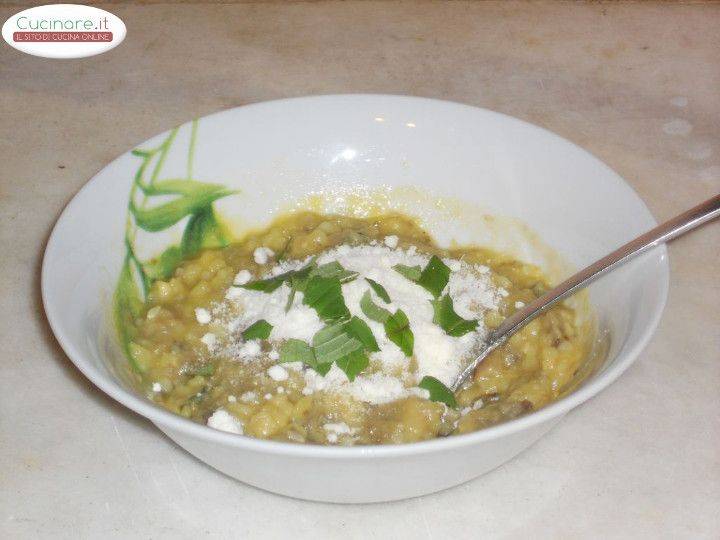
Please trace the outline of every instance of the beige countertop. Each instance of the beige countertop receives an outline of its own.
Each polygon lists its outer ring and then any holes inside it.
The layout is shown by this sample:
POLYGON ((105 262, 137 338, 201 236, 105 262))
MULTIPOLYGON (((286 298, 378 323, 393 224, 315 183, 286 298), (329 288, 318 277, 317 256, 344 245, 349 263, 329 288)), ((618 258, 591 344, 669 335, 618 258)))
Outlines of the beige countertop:
MULTIPOLYGON (((224 108, 280 97, 322 93, 365 92, 410 94, 458 101, 502 111, 548 128, 588 149, 618 171, 639 193, 660 220, 720 191, 720 5, 647 3, 617 4, 342 2, 216 4, 128 2, 106 7, 125 21, 129 32, 124 44, 106 54, 82 60, 57 61, 30 57, 0 44, 0 272, 0 343, 3 351, 0 384, 0 537, 91 538, 287 537, 300 538, 479 538, 661 537, 716 538, 720 535, 720 254, 720 223, 674 243, 669 250, 672 269, 669 301, 657 334, 634 366, 604 393, 577 409, 530 450, 486 476, 446 492, 398 503, 364 506, 336 506, 292 500, 256 490, 221 475, 182 451, 147 421, 113 402, 92 386, 65 357, 47 327, 40 304, 39 268, 46 237, 64 205, 97 170, 133 145, 180 122, 224 108)), ((0 13, 3 20, 23 6, 6 2, 0 13)))

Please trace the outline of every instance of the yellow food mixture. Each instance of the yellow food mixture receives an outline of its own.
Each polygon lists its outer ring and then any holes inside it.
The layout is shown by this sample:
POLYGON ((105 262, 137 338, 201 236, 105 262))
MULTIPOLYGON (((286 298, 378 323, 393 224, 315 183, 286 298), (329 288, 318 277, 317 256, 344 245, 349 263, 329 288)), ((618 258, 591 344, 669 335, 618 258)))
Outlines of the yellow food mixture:
MULTIPOLYGON (((489 250, 475 247, 441 249, 413 219, 398 213, 363 219, 307 212, 291 214, 278 219, 268 229, 250 234, 241 241, 224 248, 206 250, 180 264, 168 280, 154 282, 141 315, 133 321, 128 349, 146 394, 166 409, 204 424, 216 409, 223 409, 243 426, 243 434, 259 438, 314 444, 380 444, 413 442, 475 431, 541 408, 559 397, 575 381, 588 353, 587 330, 579 328, 574 310, 565 305, 558 305, 526 326, 479 365, 472 380, 455 394, 457 408, 416 395, 388 403, 375 404, 358 401, 346 394, 321 391, 305 395, 303 371, 287 369, 288 377, 280 383, 267 375, 267 369, 278 361, 269 356, 265 343, 259 361, 248 363, 229 356, 209 355, 207 344, 202 341, 209 327, 198 322, 196 308, 208 309, 222 300, 238 271, 245 269, 260 277, 268 268, 257 263, 253 253, 259 246, 271 249, 279 259, 301 260, 340 245, 361 245, 397 235, 399 246, 415 246, 419 253, 453 258, 490 267, 492 284, 507 291, 497 309, 484 313, 484 324, 489 330, 497 326, 503 319, 543 293, 550 286, 540 269, 489 250)), ((221 340, 224 329, 219 327, 212 330, 221 340)))

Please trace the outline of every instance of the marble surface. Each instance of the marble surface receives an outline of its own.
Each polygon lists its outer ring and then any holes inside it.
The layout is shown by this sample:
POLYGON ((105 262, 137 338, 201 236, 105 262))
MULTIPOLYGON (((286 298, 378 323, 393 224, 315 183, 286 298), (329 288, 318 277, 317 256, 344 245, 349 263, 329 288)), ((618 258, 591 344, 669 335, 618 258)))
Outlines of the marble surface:
MULTIPOLYGON (((63 355, 43 318, 39 292, 39 267, 46 238, 61 209, 84 183, 106 163, 136 143, 175 124, 223 108, 285 96, 343 92, 401 93, 455 100, 511 114, 553 130, 602 158, 635 188, 660 220, 720 191, 720 4, 635 3, 631 4, 341 2, 204 4, 110 3, 109 8, 128 24, 127 41, 107 54, 83 60, 55 61, 27 56, 0 45, 0 270, 5 280, 0 291, 0 341, 3 353, 0 395, 0 538, 188 538, 193 537, 342 538, 573 538, 711 538, 720 536, 720 280, 718 276, 720 223, 674 243, 670 248, 672 271, 669 302, 659 330, 639 360, 614 386, 573 412, 533 448, 485 477, 437 495, 383 505, 335 506, 286 499, 239 484, 192 458, 140 417, 118 405, 91 386, 63 355)), ((5 2, 0 11, 3 20, 21 7, 5 2)))

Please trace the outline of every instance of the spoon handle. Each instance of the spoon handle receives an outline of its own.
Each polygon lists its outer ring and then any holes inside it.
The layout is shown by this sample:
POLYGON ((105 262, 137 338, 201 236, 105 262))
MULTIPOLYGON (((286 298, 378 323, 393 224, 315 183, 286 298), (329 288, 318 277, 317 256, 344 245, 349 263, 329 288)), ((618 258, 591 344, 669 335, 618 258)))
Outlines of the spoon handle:
POLYGON ((572 295, 579 290, 587 286, 601 276, 625 263, 648 250, 682 235, 703 224, 720 216, 720 194, 661 224, 624 245, 580 271, 504 320, 489 336, 487 349, 462 372, 454 386, 456 389, 468 377, 487 354, 502 344, 513 334, 532 320, 549 309, 555 304, 572 295))

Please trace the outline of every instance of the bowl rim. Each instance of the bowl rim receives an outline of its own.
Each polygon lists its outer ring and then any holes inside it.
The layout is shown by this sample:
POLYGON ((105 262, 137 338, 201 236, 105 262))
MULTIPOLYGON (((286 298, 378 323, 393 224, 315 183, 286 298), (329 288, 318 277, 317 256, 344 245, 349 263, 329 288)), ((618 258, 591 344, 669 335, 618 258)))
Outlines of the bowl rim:
MULTIPOLYGON (((593 397, 613 382, 632 365, 653 335, 660 321, 667 301, 669 286, 669 265, 666 246, 662 245, 652 251, 659 257, 661 278, 656 282, 661 295, 646 327, 642 329, 636 343, 627 350, 620 349, 613 364, 588 380, 573 392, 534 412, 493 426, 469 433, 417 442, 384 445, 330 446, 273 441, 223 432, 195 422, 161 408, 142 396, 127 390, 101 371, 81 353, 63 329, 60 311, 49 300, 51 254, 56 250, 64 224, 79 203, 80 195, 98 180, 105 170, 128 153, 127 150, 107 164, 87 181, 64 208, 54 226, 45 247, 40 276, 43 307, 53 333, 65 353, 75 366, 96 386, 116 401, 154 423, 162 431, 169 430, 217 444, 260 453, 298 457, 345 459, 410 456, 459 448, 505 437, 543 424, 561 416, 593 397)), ((351 93, 312 95, 264 101, 220 110, 200 118, 210 118, 240 109, 268 107, 293 102, 300 104, 312 101, 362 99, 395 100, 463 108, 484 113, 517 123, 571 146, 588 156, 607 172, 645 208, 651 222, 657 224, 645 203, 633 188, 618 174, 593 154, 569 140, 542 127, 512 116, 476 106, 445 100, 397 94, 372 94, 351 93)), ((150 137, 149 142, 166 131, 150 137)))

